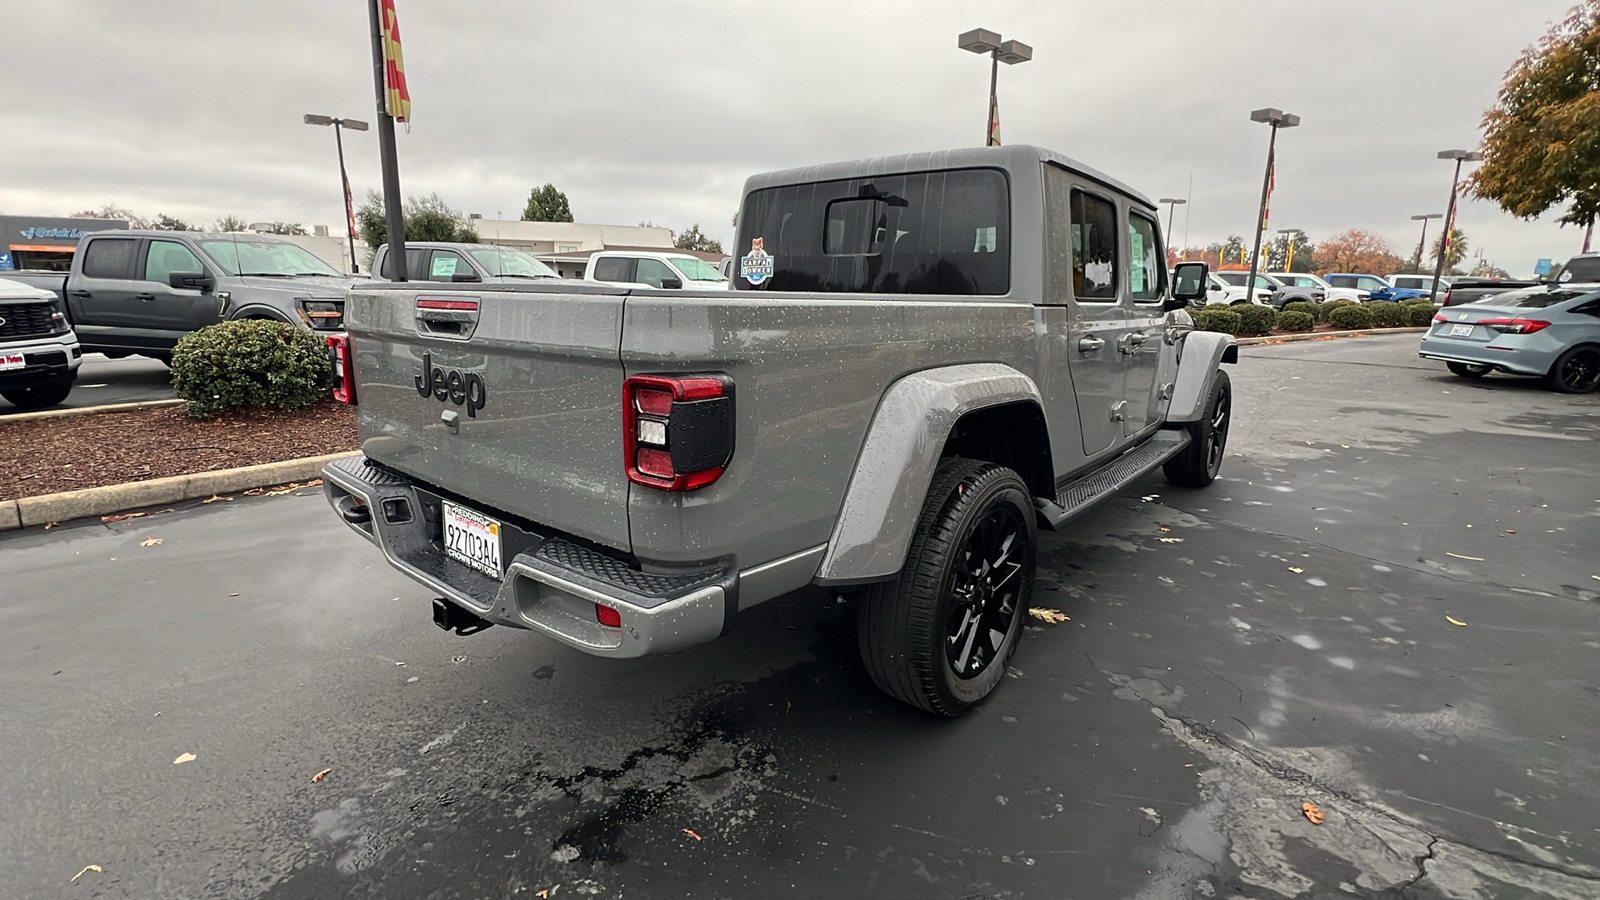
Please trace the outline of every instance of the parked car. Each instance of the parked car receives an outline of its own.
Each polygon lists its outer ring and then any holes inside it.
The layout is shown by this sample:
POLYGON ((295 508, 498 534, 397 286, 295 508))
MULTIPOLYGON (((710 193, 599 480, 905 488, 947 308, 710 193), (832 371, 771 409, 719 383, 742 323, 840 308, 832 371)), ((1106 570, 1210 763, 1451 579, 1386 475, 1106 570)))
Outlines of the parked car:
POLYGON ((1552 272, 1548 278, 1549 282, 1563 285, 1576 284, 1600 284, 1600 253, 1590 253, 1572 257, 1558 269, 1552 272))
POLYGON ((1378 276, 1365 274, 1340 273, 1324 275, 1324 279, 1332 286, 1367 291, 1371 301, 1401 301, 1409 299, 1423 298, 1428 296, 1426 291, 1396 288, 1378 276))
MULTIPOLYGON (((1310 300, 1310 293, 1296 288, 1291 298, 1283 283, 1277 281, 1263 273, 1257 272, 1255 286, 1259 292, 1256 302, 1280 308, 1291 299, 1310 300)), ((1242 289, 1249 280, 1251 274, 1247 271, 1229 270, 1212 273, 1229 285, 1242 289)))
MULTIPOLYGON (((515 282, 530 279, 555 279, 559 276, 553 269, 524 250, 514 247, 477 243, 435 242, 406 242, 407 278, 412 281, 429 281, 445 283, 492 283, 515 282)), ((373 281, 390 281, 393 277, 388 244, 383 244, 375 253, 370 269, 373 281)))
POLYGON ((1270 305, 1271 292, 1264 287, 1256 287, 1253 299, 1248 299, 1246 289, 1241 285, 1234 285, 1222 279, 1214 272, 1207 272, 1207 288, 1203 304, 1196 304, 1205 306, 1222 305, 1240 305, 1253 302, 1258 305, 1270 305))
POLYGON ((1323 303, 1327 299, 1325 289, 1314 285, 1305 285, 1298 282, 1292 275, 1280 276, 1274 273, 1259 273, 1277 288, 1271 296, 1271 305, 1281 310, 1289 302, 1323 303))
POLYGON ((114 358, 136 353, 170 362, 172 348, 188 333, 226 319, 272 319, 331 333, 342 329, 346 288, 355 281, 292 242, 257 234, 160 231, 109 231, 89 234, 82 239, 73 258, 70 273, 15 272, 6 276, 49 291, 64 300, 66 313, 84 351, 98 351, 114 358))
POLYGON ((682 253, 642 251, 603 251, 590 256, 583 279, 633 287, 702 290, 728 289, 729 281, 713 264, 693 255, 682 253))
POLYGON ((1446 291, 1441 306, 1459 306, 1478 302, 1494 295, 1528 287, 1540 286, 1541 282, 1520 280, 1502 279, 1472 278, 1456 278, 1446 291))
POLYGON ((1433 298, 1447 294, 1451 288, 1454 279, 1450 277, 1441 277, 1438 284, 1442 291, 1435 291, 1433 275, 1429 274, 1392 274, 1386 280, 1396 288, 1422 291, 1428 298, 1433 298))
POLYGON ((1421 342, 1420 357, 1445 361, 1451 373, 1476 380, 1494 372, 1542 377, 1550 389, 1566 393, 1583 393, 1600 387, 1600 292, 1595 286, 1532 287, 1499 294, 1476 303, 1441 310, 1421 342))
POLYGON ((1168 283, 1155 203, 1132 189, 1051 151, 1020 145, 887 157, 758 175, 748 180, 738 217, 736 290, 584 286, 584 290, 371 283, 351 307, 348 365, 360 387, 362 455, 325 468, 327 496, 341 518, 403 572, 437 593, 435 624, 467 634, 497 624, 537 631, 588 654, 618 658, 676 652, 734 633, 743 610, 811 584, 856 597, 861 648, 870 677, 888 694, 930 712, 954 715, 980 701, 1001 682, 1027 619, 1041 527, 1057 527, 1159 468, 1176 484, 1203 488, 1218 475, 1231 423, 1232 389, 1219 364, 1238 358, 1232 336, 1196 330, 1184 307, 1204 295, 1205 263, 1181 263, 1168 283), (464 314, 451 334, 426 328, 435 313, 464 314))
POLYGON ((69 396, 81 363, 82 351, 62 309, 59 298, 49 292, 15 280, 0 278, 0 397, 23 409, 35 409, 59 404, 69 396))
POLYGON ((1278 281, 1315 292, 1321 290, 1324 300, 1316 302, 1331 302, 1339 300, 1347 300, 1351 302, 1367 302, 1370 298, 1369 292, 1356 289, 1335 287, 1313 273, 1266 273, 1272 278, 1278 281))

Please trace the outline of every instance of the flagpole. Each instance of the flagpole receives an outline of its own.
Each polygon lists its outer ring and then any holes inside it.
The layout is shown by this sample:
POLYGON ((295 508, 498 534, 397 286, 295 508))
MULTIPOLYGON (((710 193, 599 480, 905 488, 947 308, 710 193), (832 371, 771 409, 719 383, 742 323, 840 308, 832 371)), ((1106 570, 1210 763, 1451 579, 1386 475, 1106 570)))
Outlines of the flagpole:
POLYGON ((400 190, 394 120, 388 109, 386 93, 386 70, 383 46, 384 25, 380 10, 380 0, 368 0, 369 14, 372 30, 372 48, 377 106, 377 120, 388 247, 389 279, 398 282, 408 282, 407 257, 405 245, 404 220, 400 190))

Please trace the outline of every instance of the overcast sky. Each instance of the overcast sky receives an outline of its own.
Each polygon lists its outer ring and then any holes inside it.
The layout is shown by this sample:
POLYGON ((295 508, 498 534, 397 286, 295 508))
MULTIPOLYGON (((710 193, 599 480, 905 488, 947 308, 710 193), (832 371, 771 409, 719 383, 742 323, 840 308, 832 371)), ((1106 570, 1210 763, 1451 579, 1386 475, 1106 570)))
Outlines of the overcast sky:
MULTIPOLYGON (((481 0, 397 0, 415 121, 399 138, 402 187, 407 194, 437 192, 461 211, 516 219, 532 186, 551 181, 567 193, 578 221, 629 224, 647 220, 680 230, 693 221, 727 243, 743 180, 755 172, 827 161, 979 144, 983 133, 989 62, 955 47, 957 33, 982 26, 1035 46, 1035 60, 1000 71, 1002 138, 1059 150, 1157 197, 1191 196, 1177 217, 1174 243, 1200 244, 1249 231, 1262 179, 1268 129, 1247 120, 1250 109, 1273 106, 1302 115, 1303 126, 1282 133, 1271 226, 1304 228, 1315 240, 1354 226, 1379 232, 1405 257, 1416 250, 1415 213, 1444 212, 1451 170, 1435 151, 1477 146, 1481 119, 1511 62, 1571 6, 1571 0, 1165 0, 954 3, 925 0, 810 0, 804 3, 481 0)), ((0 0, 5 36, 0 69, 0 213, 54 215, 115 203, 150 217, 163 212, 206 225, 222 214, 337 226, 342 215, 331 129, 301 125, 302 113, 374 118, 367 5, 361 0, 143 0, 137 3, 0 0)), ((1581 248, 1580 230, 1511 218, 1487 202, 1468 202, 1457 219, 1473 248, 1516 275, 1527 275, 1538 257, 1564 258, 1581 248)), ((347 135, 347 159, 356 197, 379 185, 375 132, 347 135)))

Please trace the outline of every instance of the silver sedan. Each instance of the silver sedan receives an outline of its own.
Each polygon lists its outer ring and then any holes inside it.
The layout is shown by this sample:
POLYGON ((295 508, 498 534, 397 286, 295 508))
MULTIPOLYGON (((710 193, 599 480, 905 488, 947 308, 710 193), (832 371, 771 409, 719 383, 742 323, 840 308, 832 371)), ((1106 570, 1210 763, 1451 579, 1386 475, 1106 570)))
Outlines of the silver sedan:
POLYGON ((1588 285, 1583 288, 1531 288, 1501 293, 1476 303, 1442 309, 1421 342, 1419 354, 1424 358, 1444 361, 1451 372, 1465 378, 1481 378, 1493 372, 1543 377, 1550 389, 1565 393, 1582 393, 1600 388, 1600 291, 1588 285))

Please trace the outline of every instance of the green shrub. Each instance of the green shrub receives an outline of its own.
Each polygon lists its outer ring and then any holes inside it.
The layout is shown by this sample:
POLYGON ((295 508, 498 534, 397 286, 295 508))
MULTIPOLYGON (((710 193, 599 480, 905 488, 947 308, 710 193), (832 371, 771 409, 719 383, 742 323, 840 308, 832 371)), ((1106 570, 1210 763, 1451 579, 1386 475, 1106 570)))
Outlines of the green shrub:
POLYGON ((1333 309, 1328 314, 1328 321, 1338 328, 1346 330, 1357 330, 1371 328, 1373 323, 1373 315, 1368 307, 1377 304, 1346 304, 1333 309))
POLYGON ((305 329, 271 320, 238 320, 211 325, 183 337, 172 352, 172 382, 190 417, 210 417, 228 409, 257 407, 302 408, 318 402, 326 389, 331 366, 323 337, 305 329))
POLYGON ((1318 314, 1317 309, 1318 305, 1304 301, 1294 301, 1284 305, 1280 313, 1280 317, 1279 324, 1282 325, 1281 313, 1298 312, 1304 313, 1312 316, 1314 323, 1317 319, 1318 314))
POLYGON ((1408 319, 1407 324, 1413 327, 1426 327, 1431 326, 1434 317, 1441 308, 1431 303, 1419 303, 1407 305, 1408 319))
POLYGON ((1214 306, 1201 309, 1195 313, 1196 327, 1201 330, 1234 334, 1238 333, 1241 326, 1241 317, 1235 310, 1243 307, 1228 307, 1214 306))
POLYGON ((1239 313, 1241 321, 1239 330, 1235 333, 1241 335, 1256 336, 1269 334, 1277 322, 1278 312, 1270 306, 1250 305, 1242 305, 1233 308, 1239 313))
POLYGON ((1278 316, 1278 327, 1282 330, 1290 332, 1308 332, 1312 330, 1315 324, 1315 318, 1312 312, 1301 310, 1286 310, 1278 316))
POLYGON ((1393 302, 1380 302, 1371 305, 1372 319, 1374 327, 1386 328, 1391 327, 1403 327, 1407 324, 1409 317, 1409 310, 1401 304, 1393 302))

